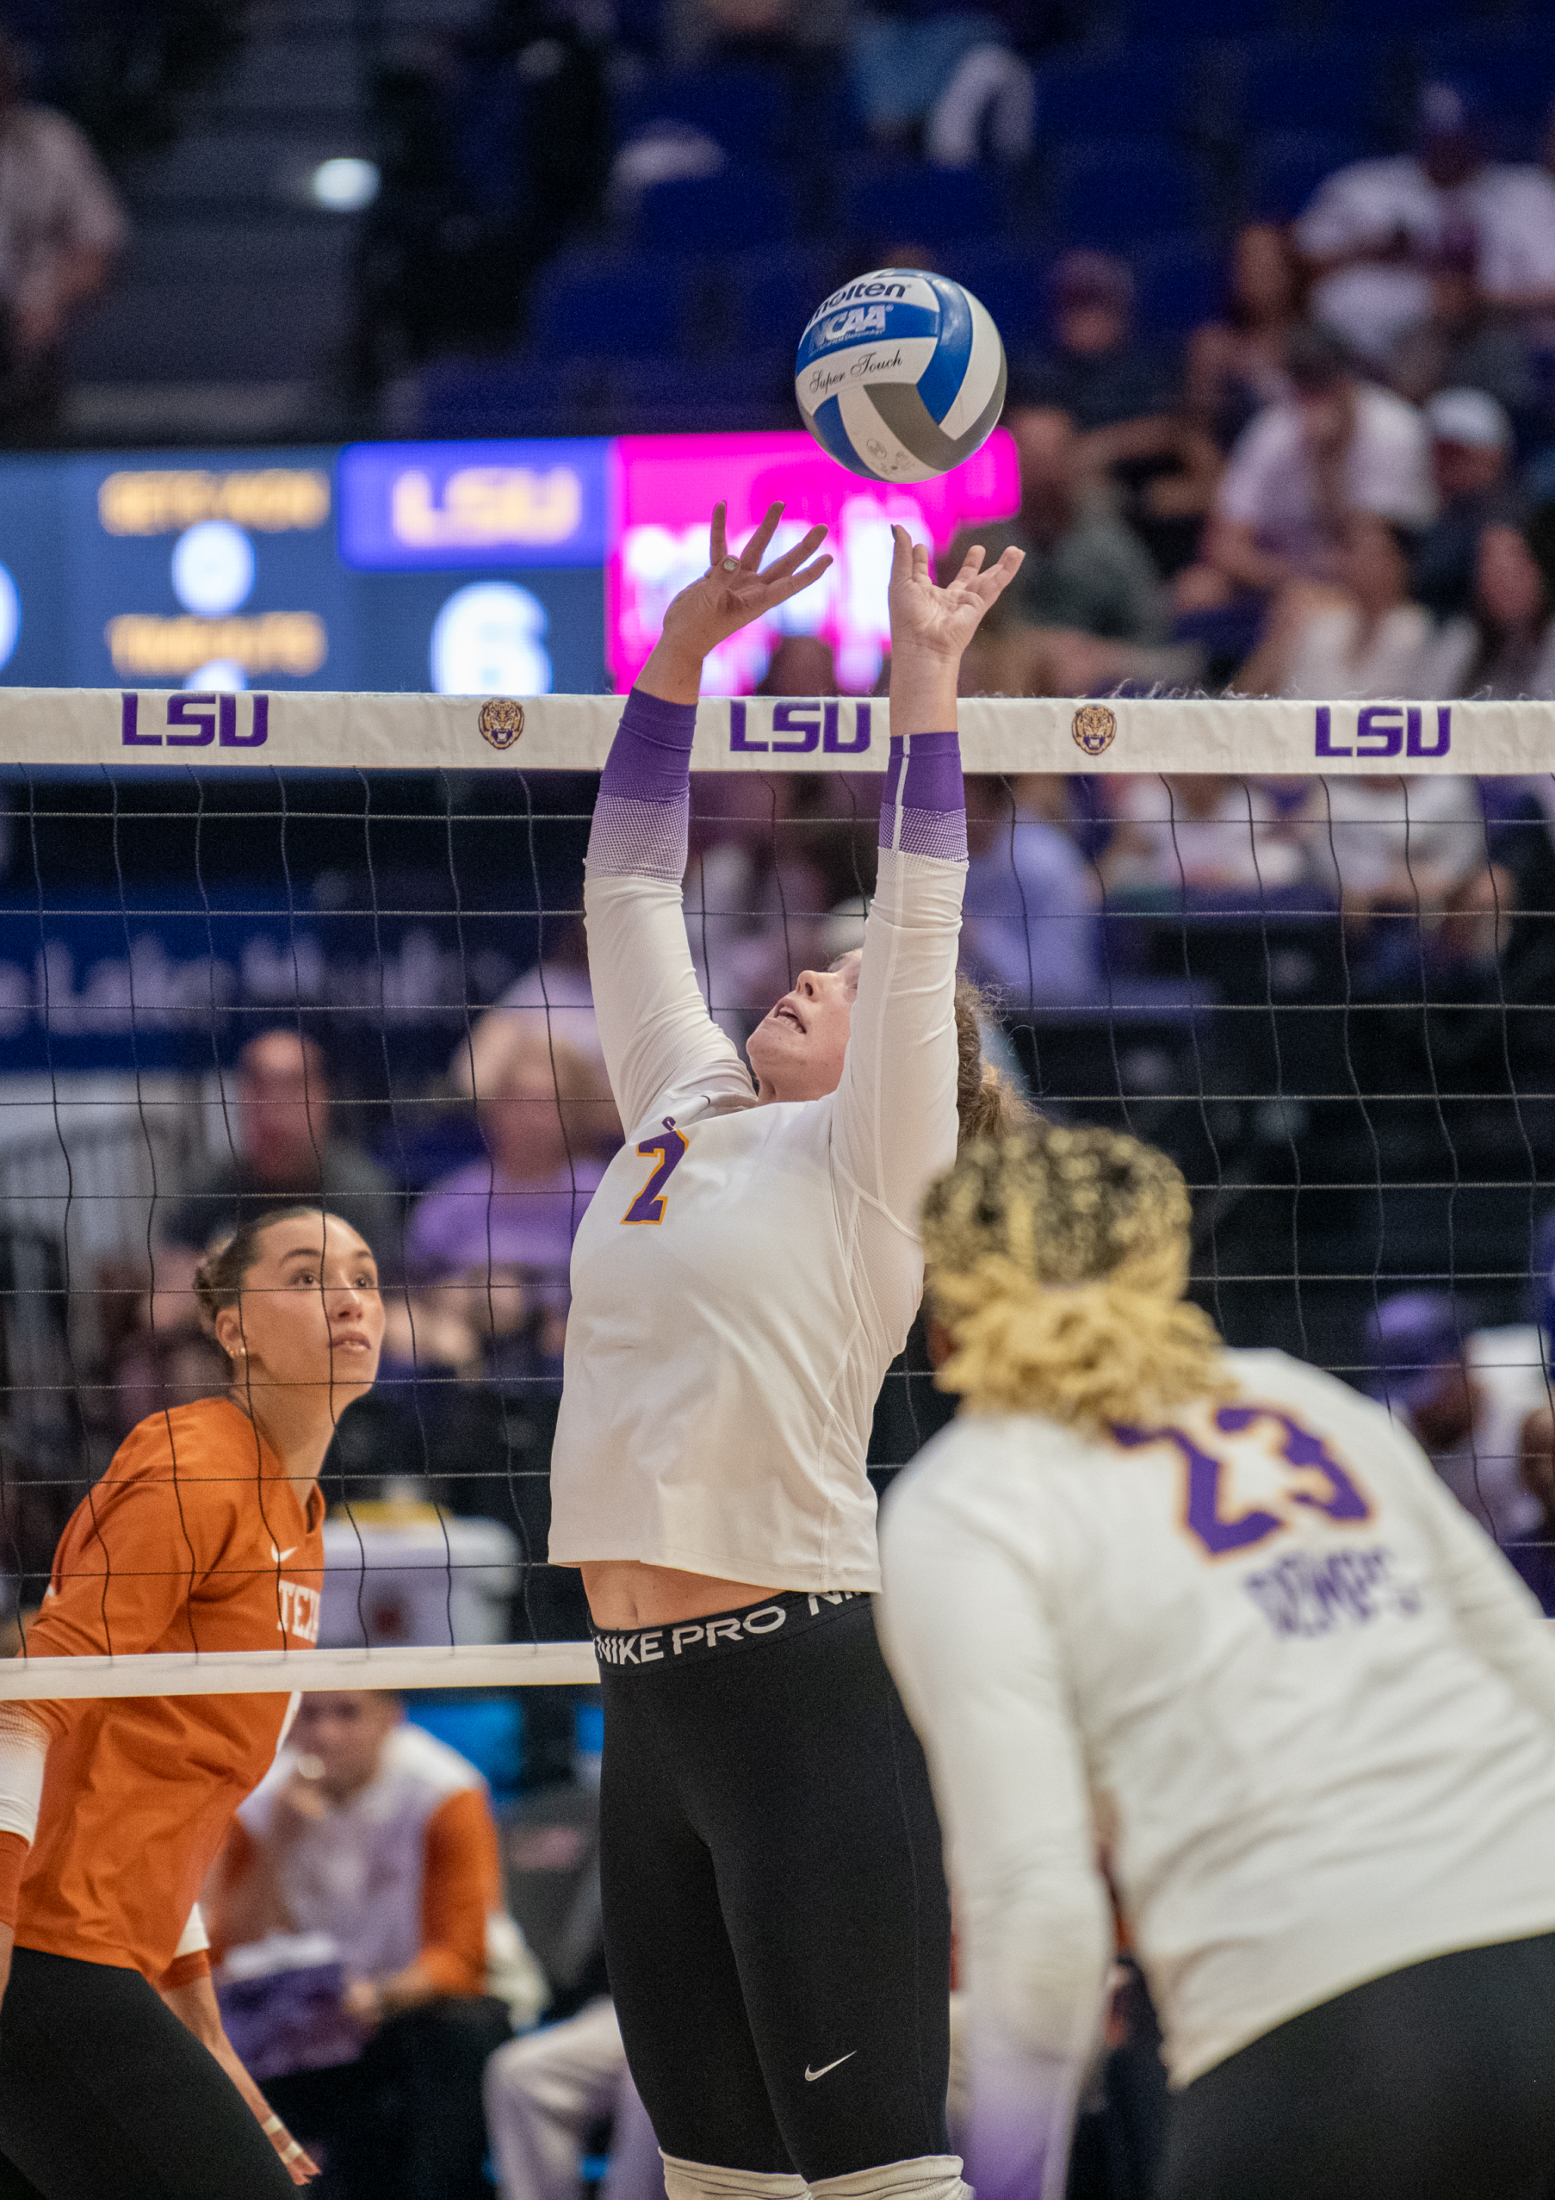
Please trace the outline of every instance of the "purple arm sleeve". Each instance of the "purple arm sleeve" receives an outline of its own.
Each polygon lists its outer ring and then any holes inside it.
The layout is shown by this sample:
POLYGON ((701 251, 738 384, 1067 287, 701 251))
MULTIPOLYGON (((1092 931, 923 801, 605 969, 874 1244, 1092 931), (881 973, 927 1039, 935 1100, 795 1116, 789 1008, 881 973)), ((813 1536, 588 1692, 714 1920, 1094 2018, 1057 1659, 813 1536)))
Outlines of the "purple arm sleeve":
POLYGON ((593 876, 650 875, 679 883, 684 873, 687 854, 690 760, 697 706, 669 703, 634 688, 629 696, 602 777, 589 840, 588 867, 593 876))
POLYGON ((963 783, 957 734, 954 730, 893 737, 880 814, 880 847, 964 863, 967 855, 963 783))

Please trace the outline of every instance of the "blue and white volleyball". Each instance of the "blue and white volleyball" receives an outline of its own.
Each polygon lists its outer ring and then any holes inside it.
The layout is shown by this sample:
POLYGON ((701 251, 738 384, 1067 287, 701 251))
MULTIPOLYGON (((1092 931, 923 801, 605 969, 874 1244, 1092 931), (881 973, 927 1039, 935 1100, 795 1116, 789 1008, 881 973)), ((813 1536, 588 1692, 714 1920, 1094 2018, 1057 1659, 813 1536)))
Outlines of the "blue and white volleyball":
POLYGON ((1007 371, 1001 336, 989 312, 973 294, 944 276, 915 270, 880 269, 848 283, 825 300, 806 326, 797 353, 795 390, 804 423, 829 454, 854 473, 883 482, 919 482, 945 474, 974 454, 995 427, 1004 401, 1007 371))

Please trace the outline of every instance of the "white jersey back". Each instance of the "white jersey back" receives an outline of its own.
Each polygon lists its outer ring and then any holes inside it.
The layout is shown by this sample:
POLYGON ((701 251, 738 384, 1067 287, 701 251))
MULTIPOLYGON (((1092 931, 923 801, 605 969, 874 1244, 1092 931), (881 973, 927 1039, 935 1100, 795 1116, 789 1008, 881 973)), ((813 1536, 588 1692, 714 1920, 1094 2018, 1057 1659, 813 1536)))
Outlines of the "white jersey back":
POLYGON ((1094 1861, 1099 1846, 1162 2017, 1172 2080, 1182 2085, 1266 2030, 1362 1981, 1439 1952, 1555 1929, 1555 1647, 1524 1588, 1381 1407, 1280 1353, 1230 1352, 1233 1394, 1098 1442, 1035 1417, 962 1416, 901 1479, 885 1512, 882 1624, 890 1658, 927 1745, 948 1833, 969 1978, 1030 2044, 1071 2052, 1094 2020, 1107 1915, 1094 1861))

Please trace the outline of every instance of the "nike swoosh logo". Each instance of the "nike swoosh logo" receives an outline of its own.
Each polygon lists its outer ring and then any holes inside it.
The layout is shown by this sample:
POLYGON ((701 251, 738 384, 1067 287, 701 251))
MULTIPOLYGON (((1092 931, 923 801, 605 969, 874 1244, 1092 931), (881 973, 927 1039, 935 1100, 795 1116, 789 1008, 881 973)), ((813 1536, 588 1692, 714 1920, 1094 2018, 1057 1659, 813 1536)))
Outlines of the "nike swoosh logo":
POLYGON ((806 2082, 815 2082, 854 2056, 858 2051, 854 2050, 817 2070, 813 2070, 806 2066, 804 2077, 806 2082))
POLYGON ((295 1553, 298 1547, 293 1546, 281 1551, 272 1541, 272 1557, 278 1565, 295 1553))

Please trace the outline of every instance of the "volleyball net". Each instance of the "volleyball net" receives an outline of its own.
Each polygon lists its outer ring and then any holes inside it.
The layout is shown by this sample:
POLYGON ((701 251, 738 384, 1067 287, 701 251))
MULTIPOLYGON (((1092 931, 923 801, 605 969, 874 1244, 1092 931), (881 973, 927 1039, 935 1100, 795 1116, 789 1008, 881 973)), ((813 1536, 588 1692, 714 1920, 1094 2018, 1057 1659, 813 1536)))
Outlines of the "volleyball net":
MULTIPOLYGON (((0 1566, 16 1655, 0 1663, 0 1698, 588 1684, 597 1676, 577 1574, 544 1563, 571 1233, 620 1134, 603 1080, 581 939, 582 862, 594 792, 622 699, 0 690, 7 827, 0 924, 0 1566), (209 1236, 320 1181, 324 1198, 370 1235, 386 1279, 387 1339, 378 1386, 343 1416, 322 1480, 330 1512, 318 1649, 46 1659, 25 1646, 62 1524, 139 1420, 222 1389, 226 1374, 190 1290, 209 1236)), ((1496 1410, 1450 1443, 1443 1471, 1511 1551, 1543 1550, 1546 1512, 1524 1475, 1520 1430, 1546 1397, 1542 1317, 1555 1195, 1555 704, 1321 703, 1117 697, 962 703, 972 853, 962 963, 986 994, 985 1051, 1051 1115, 1124 1127, 1171 1152, 1194 1191, 1193 1290, 1232 1344, 1278 1346, 1402 1400, 1465 1363, 1496 1410)), ((890 714, 882 699, 754 697, 703 703, 695 743, 687 935, 713 1013, 738 1044, 794 978, 858 942, 870 891, 890 714)), ((880 1486, 948 1416, 917 1330, 882 1388, 869 1461, 880 1486)))

